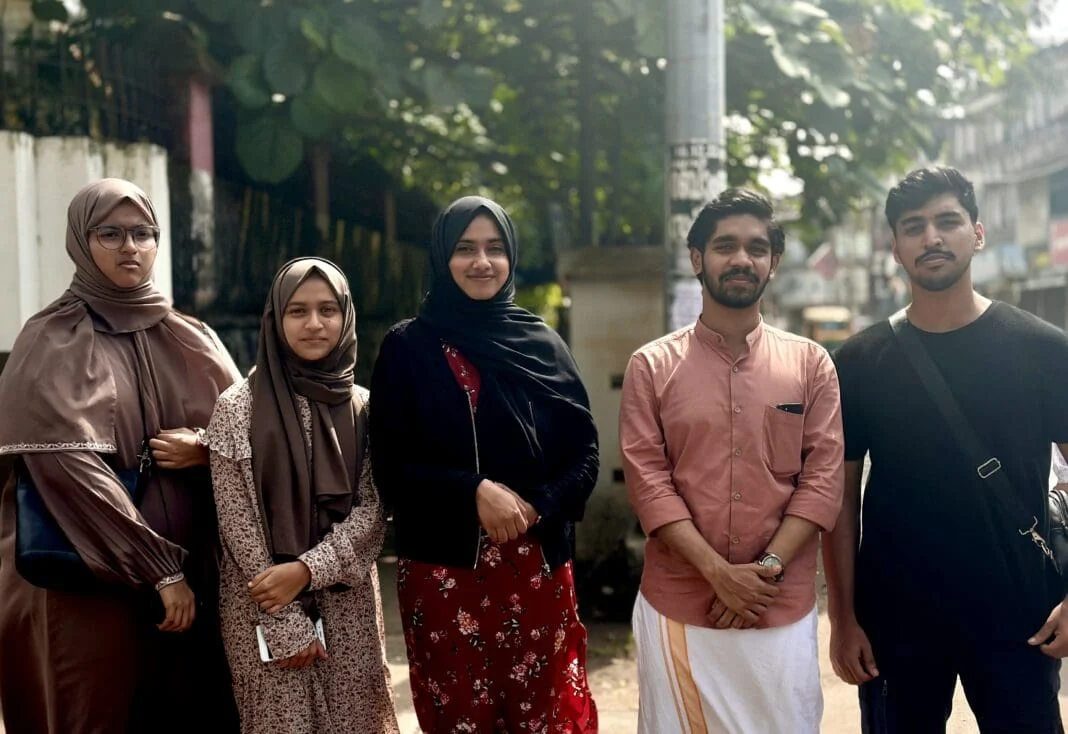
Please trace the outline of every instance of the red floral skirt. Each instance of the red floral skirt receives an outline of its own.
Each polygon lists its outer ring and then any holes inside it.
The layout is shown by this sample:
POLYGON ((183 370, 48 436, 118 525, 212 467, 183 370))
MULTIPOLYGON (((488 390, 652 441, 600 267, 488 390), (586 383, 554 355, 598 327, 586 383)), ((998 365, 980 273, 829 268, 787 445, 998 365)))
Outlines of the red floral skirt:
POLYGON ((421 728, 428 734, 476 733, 481 734, 541 734, 546 733, 597 734, 597 711, 586 679, 586 630, 578 619, 571 562, 549 573, 538 542, 525 536, 511 543, 498 544, 484 537, 477 569, 441 566, 401 559, 398 564, 398 591, 408 657, 413 702, 421 728))

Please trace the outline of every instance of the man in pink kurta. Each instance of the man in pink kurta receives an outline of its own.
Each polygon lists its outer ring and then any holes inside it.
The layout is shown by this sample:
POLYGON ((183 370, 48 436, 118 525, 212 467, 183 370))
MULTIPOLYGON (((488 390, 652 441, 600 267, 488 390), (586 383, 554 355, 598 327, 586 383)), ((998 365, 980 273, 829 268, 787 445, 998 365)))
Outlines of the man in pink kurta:
POLYGON ((765 197, 742 189, 730 189, 704 208, 688 235, 693 269, 703 286, 703 313, 697 322, 640 348, 631 358, 624 381, 620 418, 620 440, 629 499, 648 537, 641 589, 634 611, 640 685, 640 732, 749 732, 802 734, 818 732, 822 710, 816 641, 815 580, 819 531, 831 529, 841 507, 843 444, 837 376, 827 352, 817 343, 766 325, 759 314, 760 298, 781 258, 785 238, 765 197))

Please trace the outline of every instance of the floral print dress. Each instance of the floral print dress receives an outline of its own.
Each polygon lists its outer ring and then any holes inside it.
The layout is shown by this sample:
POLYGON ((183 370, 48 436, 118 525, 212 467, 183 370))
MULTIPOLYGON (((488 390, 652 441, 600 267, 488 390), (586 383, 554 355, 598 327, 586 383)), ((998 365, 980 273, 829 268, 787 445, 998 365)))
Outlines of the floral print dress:
MULTIPOLYGON (((586 631, 578 618, 571 562, 550 571, 537 540, 525 534, 513 542, 499 544, 484 535, 475 569, 443 566, 401 559, 398 564, 398 591, 408 657, 414 706, 421 726, 426 734, 546 734, 551 733, 596 734, 597 712, 586 678, 586 631)), ((481 382, 476 368, 452 347, 445 344, 446 358, 475 407, 481 382)))
MULTIPOLYGON (((319 544, 300 557, 312 573, 310 586, 323 620, 327 656, 302 669, 287 670, 260 660, 255 627, 263 625, 269 650, 275 659, 290 657, 305 649, 315 638, 314 625, 296 600, 274 615, 262 612, 249 595, 248 582, 272 564, 260 518, 260 506, 254 482, 250 441, 251 395, 247 379, 221 395, 207 432, 223 553, 220 565, 221 616, 225 649, 230 666, 243 734, 397 734, 398 730, 384 644, 385 637, 376 562, 384 539, 384 518, 366 459, 356 502, 348 518, 335 526, 319 544)), ((297 396, 306 437, 311 440, 311 412, 307 399, 297 396)))

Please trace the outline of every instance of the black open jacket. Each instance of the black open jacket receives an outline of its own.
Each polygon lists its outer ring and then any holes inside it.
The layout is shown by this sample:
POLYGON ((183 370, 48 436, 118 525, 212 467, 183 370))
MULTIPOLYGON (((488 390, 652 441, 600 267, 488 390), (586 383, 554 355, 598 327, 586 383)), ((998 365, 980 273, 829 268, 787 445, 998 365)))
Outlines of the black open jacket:
POLYGON ((543 519, 528 532, 540 541, 550 569, 558 567, 573 557, 574 522, 582 519, 587 500, 596 483, 599 463, 596 430, 592 421, 576 421, 572 410, 565 422, 553 417, 554 409, 548 398, 530 404, 545 459, 534 458, 518 424, 509 418, 492 380, 483 372, 477 411, 472 411, 467 397, 448 365, 439 337, 426 324, 413 319, 394 326, 383 340, 371 381, 370 440, 373 475, 388 512, 393 513, 398 557, 450 566, 476 567, 482 533, 476 507, 476 489, 483 479, 504 483, 536 508, 543 519))

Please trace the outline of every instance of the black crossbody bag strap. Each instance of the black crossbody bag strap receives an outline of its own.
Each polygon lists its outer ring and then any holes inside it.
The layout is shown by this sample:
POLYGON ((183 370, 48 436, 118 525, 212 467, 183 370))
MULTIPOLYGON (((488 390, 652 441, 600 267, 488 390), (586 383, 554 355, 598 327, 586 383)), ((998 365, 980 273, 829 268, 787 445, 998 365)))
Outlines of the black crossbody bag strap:
POLYGON ((1038 530, 1038 518, 1033 516, 1013 490, 998 458, 988 451, 961 410, 942 374, 930 357, 914 329, 905 328, 908 323, 905 308, 890 317, 889 322, 898 343, 971 464, 984 484, 992 489, 992 493, 1011 517, 1015 518, 1020 525, 1018 532, 1023 536, 1029 536, 1032 541, 1049 560, 1056 563, 1052 551, 1038 530))

